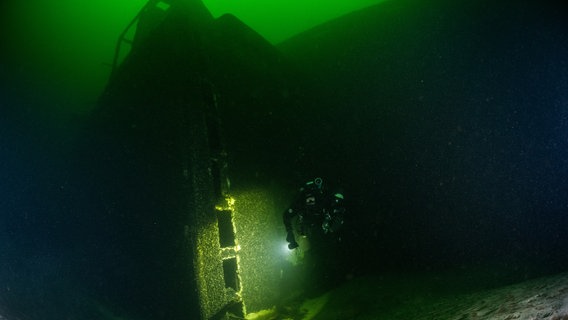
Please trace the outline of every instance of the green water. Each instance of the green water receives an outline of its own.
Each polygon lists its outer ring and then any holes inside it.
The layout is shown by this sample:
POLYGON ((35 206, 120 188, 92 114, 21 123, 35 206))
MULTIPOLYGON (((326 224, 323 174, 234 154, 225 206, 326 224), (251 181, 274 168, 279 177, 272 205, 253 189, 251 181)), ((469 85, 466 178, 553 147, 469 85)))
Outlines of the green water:
MULTIPOLYGON (((53 94, 66 96, 65 100, 61 102, 53 109, 64 112, 81 112, 90 111, 108 79, 118 36, 147 1, 143 0, 95 1, 84 3, 70 0, 56 1, 30 0, 32 1, 5 1, 0 13, 3 53, 12 63, 10 67, 21 74, 28 86, 38 87, 38 94, 47 95, 53 94)), ((215 18, 228 12, 238 17, 272 43, 277 43, 309 28, 352 11, 380 2, 382 0, 330 1, 270 1, 252 0, 244 1, 226 0, 209 0, 204 2, 215 18)))
MULTIPOLYGON (((207 145, 190 143, 205 141, 199 108, 185 108, 211 101, 195 72, 199 68, 219 93, 219 117, 224 135, 233 190, 261 187, 274 193, 279 215, 300 183, 317 175, 344 189, 350 209, 336 256, 322 249, 311 261, 322 263, 333 256, 333 268, 307 270, 321 276, 313 287, 345 282, 327 297, 332 308, 322 313, 321 319, 343 307, 344 320, 376 313, 406 320, 417 307, 434 308, 436 299, 504 285, 566 270, 567 187, 568 113, 568 43, 565 20, 558 11, 526 0, 514 6, 501 2, 452 3, 446 2, 388 1, 322 25, 296 37, 297 33, 340 15, 370 5, 371 1, 333 1, 322 4, 305 1, 274 2, 226 0, 206 2, 214 18, 232 12, 260 35, 230 16, 217 20, 217 34, 204 32, 207 60, 195 54, 196 41, 184 20, 170 20, 145 48, 123 65, 122 77, 102 95, 97 112, 91 114, 107 82, 117 37, 145 1, 102 1, 84 3, 31 0, 1 4, 1 64, 0 108, 16 110, 10 117, 0 117, 0 313, 4 304, 29 315, 23 319, 56 319, 85 312, 126 319, 185 319, 192 300, 191 282, 179 281, 193 276, 176 255, 181 236, 185 237, 187 212, 185 176, 192 161, 204 166, 193 171, 206 175, 207 145)), ((293 296, 295 282, 308 289, 297 271, 273 273, 291 275, 290 290, 282 295, 293 296)))

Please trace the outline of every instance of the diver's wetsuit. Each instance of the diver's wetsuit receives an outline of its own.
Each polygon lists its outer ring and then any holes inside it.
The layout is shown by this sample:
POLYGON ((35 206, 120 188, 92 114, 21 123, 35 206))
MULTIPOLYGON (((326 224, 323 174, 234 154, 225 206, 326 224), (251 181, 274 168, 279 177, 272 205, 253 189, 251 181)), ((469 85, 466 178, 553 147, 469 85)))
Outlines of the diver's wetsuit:
POLYGON ((288 246, 291 250, 299 246, 295 239, 292 223, 293 218, 297 216, 299 230, 295 231, 301 235, 307 235, 315 230, 320 230, 325 234, 337 231, 343 223, 343 215, 345 211, 343 204, 343 195, 339 192, 328 192, 323 186, 321 178, 317 178, 312 181, 307 182, 299 191, 299 195, 290 207, 283 213, 283 219, 287 234, 288 246))

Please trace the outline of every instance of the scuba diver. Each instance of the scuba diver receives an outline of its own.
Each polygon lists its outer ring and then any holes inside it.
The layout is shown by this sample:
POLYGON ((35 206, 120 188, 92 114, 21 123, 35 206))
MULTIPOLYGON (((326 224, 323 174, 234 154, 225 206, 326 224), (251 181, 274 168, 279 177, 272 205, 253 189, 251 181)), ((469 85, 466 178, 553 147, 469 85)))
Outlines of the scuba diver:
POLYGON ((330 235, 334 233, 340 229, 344 222, 343 218, 345 211, 343 204, 344 198, 341 192, 332 192, 325 187, 321 178, 316 178, 312 181, 308 181, 304 186, 300 188, 299 193, 296 199, 288 209, 283 213, 283 219, 287 234, 286 240, 290 250, 300 247, 296 240, 295 233, 300 236, 309 238, 330 235))

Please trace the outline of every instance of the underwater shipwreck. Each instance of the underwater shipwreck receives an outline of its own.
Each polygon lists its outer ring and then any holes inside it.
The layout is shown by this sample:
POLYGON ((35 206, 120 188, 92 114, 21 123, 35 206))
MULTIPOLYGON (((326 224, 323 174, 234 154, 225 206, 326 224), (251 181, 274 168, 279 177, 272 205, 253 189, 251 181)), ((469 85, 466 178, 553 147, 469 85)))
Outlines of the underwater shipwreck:
MULTIPOLYGON (((455 4, 443 1, 423 5, 412 1, 386 1, 324 23, 275 45, 231 13, 214 18, 201 0, 149 0, 118 37, 110 78, 92 113, 87 117, 73 157, 77 204, 69 229, 90 240, 76 251, 88 258, 78 261, 74 285, 64 284, 76 311, 68 311, 68 319, 224 319, 550 319, 568 319, 567 184, 568 116, 568 35, 563 15, 554 5, 489 3, 455 4), (300 182, 320 176, 345 190, 348 210, 339 243, 332 248, 287 250, 282 215, 300 182), (77 291, 82 282, 88 289, 77 291)), ((10 296, 5 310, 0 295, 0 320, 40 319, 37 314, 26 317, 24 303, 10 309, 10 296)))

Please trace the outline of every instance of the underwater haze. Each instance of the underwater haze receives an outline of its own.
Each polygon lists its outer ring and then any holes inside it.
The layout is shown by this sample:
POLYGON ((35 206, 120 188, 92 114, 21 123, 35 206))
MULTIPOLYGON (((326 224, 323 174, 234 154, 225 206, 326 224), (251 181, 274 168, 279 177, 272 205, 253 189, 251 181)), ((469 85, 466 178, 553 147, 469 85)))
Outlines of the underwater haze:
MULTIPOLYGON (((27 87, 33 87, 36 95, 64 97, 59 99, 56 106, 52 106, 57 112, 72 113, 83 113, 92 110, 100 93, 109 77, 115 48, 119 35, 147 1, 141 0, 97 1, 86 4, 73 1, 57 1, 33 0, 24 2, 9 0, 1 4, 1 36, 3 47, 4 67, 10 76, 12 84, 27 87)), ((203 2, 215 17, 228 13, 234 14, 272 43, 278 43, 302 31, 333 18, 377 3, 381 0, 327 1, 324 6, 316 1, 272 1, 268 2, 255 0, 237 1, 208 0, 203 2)))
MULTIPOLYGON (((259 294, 280 293, 266 319, 409 319, 428 319, 423 311, 436 309, 438 296, 452 297, 536 279, 568 272, 568 11, 556 1, 420 1, 414 0, 304 1, 176 0, 157 25, 128 34, 135 39, 111 77, 113 55, 119 35, 147 1, 52 2, 35 0, 0 4, 0 195, 0 319, 15 320, 83 319, 198 319, 208 311, 200 299, 199 266, 192 257, 202 251, 198 244, 198 208, 215 202, 206 181, 224 180, 215 175, 216 165, 228 170, 226 183, 235 194, 250 189, 275 209, 263 228, 246 234, 260 238, 277 230, 274 241, 285 242, 284 225, 275 225, 301 185, 319 176, 345 193, 346 214, 338 242, 318 244, 302 263, 283 261, 275 275, 280 281, 259 294), (325 261, 326 269, 304 270, 312 262, 319 267, 325 261)), ((501 319, 466 313, 430 319, 501 319)), ((557 310, 568 310, 562 290, 556 290, 557 310)), ((264 244, 248 249, 260 257, 267 257, 264 244)), ((468 304, 470 300, 445 300, 449 308, 468 304)), ((224 309, 210 319, 235 319, 224 309)), ((561 313, 550 313, 541 319, 551 319, 561 313)))

